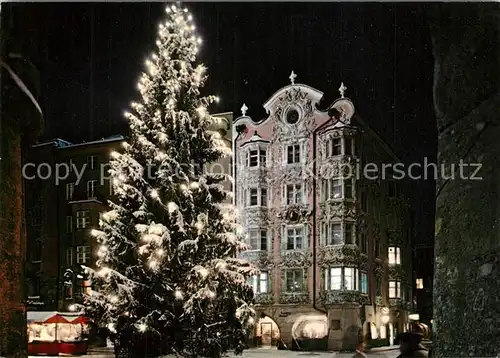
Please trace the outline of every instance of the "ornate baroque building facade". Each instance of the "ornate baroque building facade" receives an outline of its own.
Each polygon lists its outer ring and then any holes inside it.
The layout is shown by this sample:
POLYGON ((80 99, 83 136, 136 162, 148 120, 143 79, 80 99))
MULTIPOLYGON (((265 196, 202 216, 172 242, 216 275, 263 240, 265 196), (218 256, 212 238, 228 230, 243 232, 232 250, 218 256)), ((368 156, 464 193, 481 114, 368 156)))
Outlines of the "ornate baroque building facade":
POLYGON ((346 89, 342 83, 340 90, 341 96, 325 110, 317 108, 323 94, 314 88, 294 82, 295 75, 292 71, 291 84, 278 90, 264 105, 269 117, 256 123, 246 114, 246 106, 242 106, 242 115, 233 122, 233 148, 234 198, 250 249, 241 255, 259 267, 261 273, 252 279, 259 316, 254 337, 257 344, 275 344, 279 340, 287 345, 301 348, 314 343, 330 350, 353 348, 360 339, 369 340, 378 339, 390 344, 396 334, 407 329, 409 301, 411 297, 411 227, 409 205, 403 194, 405 181, 394 180, 387 167, 399 162, 391 150, 356 114, 353 102, 344 96, 346 89))

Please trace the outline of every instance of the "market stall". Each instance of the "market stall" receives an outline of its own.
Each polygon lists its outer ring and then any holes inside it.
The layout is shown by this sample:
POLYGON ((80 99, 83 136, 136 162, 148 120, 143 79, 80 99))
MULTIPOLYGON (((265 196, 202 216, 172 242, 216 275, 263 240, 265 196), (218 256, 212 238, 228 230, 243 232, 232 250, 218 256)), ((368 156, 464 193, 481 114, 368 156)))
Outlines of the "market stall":
POLYGON ((43 354, 44 355, 56 355, 60 354, 79 355, 86 354, 87 350, 87 345, 86 334, 88 321, 82 314, 67 313, 63 313, 53 311, 49 312, 27 312, 28 330, 28 354, 33 355, 43 354))

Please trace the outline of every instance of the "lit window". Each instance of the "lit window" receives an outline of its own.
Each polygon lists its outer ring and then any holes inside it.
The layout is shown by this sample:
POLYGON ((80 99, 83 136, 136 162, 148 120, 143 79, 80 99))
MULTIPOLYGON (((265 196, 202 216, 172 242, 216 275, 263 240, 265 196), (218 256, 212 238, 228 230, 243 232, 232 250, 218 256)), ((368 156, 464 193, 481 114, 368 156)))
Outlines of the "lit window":
POLYGON ((263 229, 250 229, 249 231, 250 249, 253 250, 267 250, 267 230, 263 229))
POLYGON ((90 261, 91 257, 91 247, 89 246, 78 246, 77 249, 77 263, 80 264, 84 264, 90 261))
POLYGON ((302 204, 303 202, 302 189, 303 191, 302 184, 289 184, 287 185, 286 186, 286 198, 285 198, 287 205, 302 204))
POLYGON ((367 273, 361 272, 360 275, 360 291, 363 293, 367 294, 368 292, 368 286, 367 277, 367 273))
POLYGON ((74 183, 69 183, 67 184, 66 185, 66 200, 71 200, 73 199, 74 189, 74 183))
POLYGON ((347 267, 345 268, 344 269, 344 289, 349 290, 357 290, 357 277, 356 279, 357 273, 357 269, 353 268, 349 268, 347 267))
POLYGON ((400 248, 398 247, 389 247, 388 250, 388 261, 389 265, 397 265, 401 264, 400 252, 400 248))
POLYGON ((327 283, 327 288, 328 286, 330 290, 340 290, 342 286, 342 269, 340 268, 331 268, 329 274, 329 286, 327 283))
POLYGON ((287 240, 287 250, 305 249, 304 241, 303 228, 299 227, 294 227, 296 228, 289 228, 286 230, 287 240))
POLYGON ((76 215, 77 219, 76 226, 77 229, 82 229, 88 227, 90 224, 90 212, 86 210, 84 211, 77 211, 76 215))
POLYGON ((251 277, 250 278, 250 284, 252 287, 255 294, 264 293, 268 293, 269 291, 269 282, 268 273, 265 271, 261 271, 259 275, 255 275, 251 277))
POLYGON ((423 279, 421 278, 417 278, 416 281, 416 288, 418 289, 422 289, 424 288, 423 283, 423 279))
POLYGON ((92 290, 91 287, 91 281, 87 279, 82 281, 82 290, 84 295, 90 295, 92 290))
POLYGON ((401 282, 399 281, 389 281, 389 298, 401 298, 401 282))
POLYGON ((285 271, 285 278, 286 292, 304 292, 306 288, 304 277, 304 271, 301 269, 289 269, 285 271))
POLYGON ((287 146, 287 163, 290 164, 299 163, 300 161, 300 156, 301 154, 300 149, 300 145, 298 144, 293 144, 295 145, 291 145, 287 146))
POLYGON ((359 286, 358 275, 358 269, 350 267, 334 267, 326 270, 325 275, 325 288, 328 290, 358 290, 359 286))

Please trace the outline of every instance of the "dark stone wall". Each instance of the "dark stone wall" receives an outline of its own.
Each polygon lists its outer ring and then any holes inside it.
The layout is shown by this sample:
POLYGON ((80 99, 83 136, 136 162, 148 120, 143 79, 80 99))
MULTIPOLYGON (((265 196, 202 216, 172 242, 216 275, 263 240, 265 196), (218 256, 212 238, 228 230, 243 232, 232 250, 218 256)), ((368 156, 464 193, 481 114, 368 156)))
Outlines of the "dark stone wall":
POLYGON ((434 306, 435 342, 437 355, 443 357, 478 356, 485 357, 497 356, 500 352, 500 136, 500 55, 499 47, 500 5, 494 3, 472 4, 437 4, 432 7, 430 16, 435 62, 434 100, 437 119, 439 143, 438 148, 438 161, 446 170, 446 180, 441 172, 437 185, 437 195, 434 306), (464 163, 479 163, 462 169, 457 166, 462 158, 464 163), (452 163, 456 164, 451 179, 452 163))

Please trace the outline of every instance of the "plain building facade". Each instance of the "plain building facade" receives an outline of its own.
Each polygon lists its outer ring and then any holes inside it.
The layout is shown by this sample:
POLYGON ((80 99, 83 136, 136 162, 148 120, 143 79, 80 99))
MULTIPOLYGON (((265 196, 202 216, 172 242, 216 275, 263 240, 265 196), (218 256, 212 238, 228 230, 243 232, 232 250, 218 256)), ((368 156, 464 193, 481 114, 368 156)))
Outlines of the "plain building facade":
POLYGON ((390 179, 390 172, 383 179, 380 172, 383 165, 399 163, 398 159, 384 142, 356 115, 352 101, 344 97, 345 87, 340 88, 341 97, 324 110, 317 108, 323 93, 306 85, 294 83, 295 76, 292 72, 291 84, 280 89, 264 104, 268 117, 256 123, 245 113, 249 109, 243 106, 242 115, 233 122, 234 182, 235 201, 250 249, 242 255, 258 266, 262 272, 252 279, 260 320, 256 323, 255 340, 256 344, 271 345, 280 340, 290 347, 311 345, 333 350, 354 348, 361 338, 391 343, 397 333, 408 329, 407 309, 412 296, 410 232, 411 228, 409 205, 404 195, 404 182, 390 179), (380 171, 376 179, 373 169, 365 176, 362 169, 369 163, 380 171))

